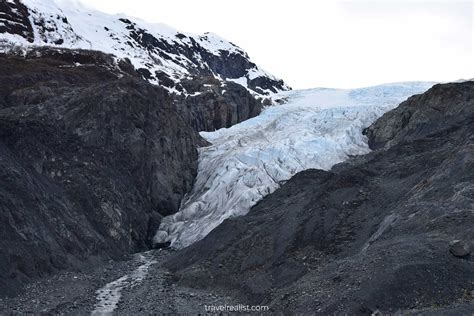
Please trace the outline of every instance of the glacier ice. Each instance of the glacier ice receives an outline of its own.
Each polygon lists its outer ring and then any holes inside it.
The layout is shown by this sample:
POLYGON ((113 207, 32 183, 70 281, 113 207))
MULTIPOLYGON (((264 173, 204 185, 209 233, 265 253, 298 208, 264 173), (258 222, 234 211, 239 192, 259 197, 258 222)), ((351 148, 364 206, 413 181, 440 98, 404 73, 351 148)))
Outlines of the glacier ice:
POLYGON ((362 134, 362 129, 370 125, 373 121, 411 95, 424 92, 434 84, 429 82, 413 82, 382 85, 366 88, 348 90, 323 88, 285 92, 275 96, 282 100, 286 100, 284 104, 268 107, 259 116, 230 127, 211 132, 201 132, 201 136, 213 145, 200 149, 198 173, 193 189, 184 199, 178 213, 164 218, 155 237, 156 244, 170 241, 174 248, 183 248, 203 238, 227 218, 244 215, 262 198, 276 190, 280 184, 302 170, 313 168, 328 170, 334 165, 343 161, 351 155, 360 155, 369 152, 366 138, 362 134))

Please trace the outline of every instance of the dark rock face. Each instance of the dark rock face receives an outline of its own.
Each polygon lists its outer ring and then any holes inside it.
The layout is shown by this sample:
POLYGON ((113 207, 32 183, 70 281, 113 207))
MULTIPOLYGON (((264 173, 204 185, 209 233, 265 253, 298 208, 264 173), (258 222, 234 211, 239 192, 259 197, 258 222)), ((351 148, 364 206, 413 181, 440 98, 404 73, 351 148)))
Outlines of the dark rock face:
MULTIPOLYGON (((426 138, 432 134, 437 132, 446 130, 447 123, 455 128, 461 123, 465 123, 466 117, 472 113, 472 88, 469 82, 463 85, 453 84, 436 85, 431 89, 429 94, 424 94, 412 96, 398 107, 382 116, 375 124, 366 129, 364 132, 369 138, 369 144, 372 149, 377 149, 384 146, 388 147, 403 142, 408 142, 426 138), (421 108, 420 104, 426 105, 421 108)), ((449 133, 449 129, 444 133, 449 133)))
POLYGON ((34 41, 34 35, 32 26, 28 18, 28 10, 26 6, 22 4, 19 0, 14 0, 13 2, 5 1, 0 1, 0 34, 5 33, 11 34, 18 35, 26 39, 27 41, 32 42, 34 41))
POLYGON ((177 98, 176 103, 179 112, 192 127, 197 131, 213 131, 220 128, 228 127, 258 115, 262 111, 262 106, 261 102, 255 99, 248 91, 240 85, 227 81, 224 85, 219 81, 211 77, 207 77, 200 80, 184 81, 182 83, 191 94, 185 97, 177 98))
POLYGON ((227 220, 201 241, 185 249, 167 263, 179 283, 193 287, 214 288, 238 293, 244 301, 255 304, 269 305, 272 311, 281 311, 326 314, 370 314, 378 310, 383 313, 418 311, 444 313, 457 310, 457 306, 473 306, 471 295, 474 283, 474 264, 472 256, 462 260, 450 254, 449 242, 456 239, 471 243, 474 238, 474 214, 472 210, 474 197, 474 82, 438 85, 421 95, 412 97, 392 111, 387 113, 366 131, 372 148, 380 148, 365 156, 357 157, 336 166, 330 172, 310 170, 299 173, 274 193, 266 197, 245 216, 227 220))
POLYGON ((277 89, 282 90, 284 89, 285 85, 285 83, 281 80, 278 81, 270 79, 267 77, 259 76, 261 77, 258 77, 248 81, 248 84, 249 88, 255 91, 260 94, 267 95, 269 90, 270 91, 274 93, 278 92, 277 89))
POLYGON ((127 61, 116 63, 111 56, 95 52, 48 51, 44 49, 27 57, 0 56, 0 224, 0 295, 12 293, 22 283, 32 278, 65 268, 74 269, 84 264, 110 258, 118 258, 130 252, 145 249, 162 216, 177 211, 182 197, 191 188, 197 168, 197 147, 205 142, 188 126, 177 112, 167 92, 142 80, 127 61))
MULTIPOLYGON (((217 74, 224 79, 234 79, 246 77, 249 71, 253 69, 258 69, 256 64, 250 61, 249 56, 243 50, 239 49, 234 45, 236 52, 231 52, 224 50, 220 50, 218 55, 210 52, 193 38, 180 34, 176 35, 180 40, 187 39, 189 41, 176 41, 171 44, 164 39, 159 39, 152 35, 148 31, 137 26, 137 24, 127 19, 120 19, 120 21, 126 24, 130 34, 130 38, 133 42, 129 42, 131 47, 141 47, 161 57, 165 60, 175 63, 189 70, 189 74, 193 77, 199 78, 206 77, 212 77, 217 74)), ((268 94, 268 91, 275 92, 278 90, 287 90, 287 87, 282 80, 276 80, 266 76, 262 76, 251 80, 247 79, 248 87, 255 92, 262 94, 268 94)), ((161 85, 186 91, 186 84, 180 83, 177 84, 164 73, 160 72, 150 73, 143 73, 143 77, 148 80, 158 79, 161 85)), ((207 34, 205 34, 199 38, 205 41, 216 41, 207 34)))
MULTIPOLYGON (((128 23, 131 37, 137 47, 142 47, 151 52, 169 61, 188 69, 190 76, 197 79, 211 77, 216 81, 215 74, 217 74, 223 79, 236 79, 246 77, 251 70, 258 69, 257 65, 250 61, 249 55, 240 49, 236 49, 236 52, 231 52, 224 50, 220 50, 219 55, 214 54, 210 52, 193 38, 188 38, 189 43, 182 43, 177 41, 172 44, 163 39, 158 39, 145 30, 140 28, 134 23, 128 20, 120 19, 124 23, 128 23)), ((267 95, 269 91, 274 93, 289 89, 282 80, 276 80, 266 76, 261 76, 251 80, 247 78, 247 84, 250 89, 262 95, 267 95)), ((177 83, 165 73, 157 71, 153 74, 149 72, 142 75, 147 80, 152 80, 157 79, 161 85, 190 93, 187 89, 188 85, 181 81, 177 83)), ((206 41, 209 40, 207 35, 204 35, 199 38, 206 41)))
MULTIPOLYGON (((248 70, 256 67, 256 65, 250 61, 247 54, 240 50, 236 53, 231 53, 222 49, 220 56, 211 53, 203 47, 193 38, 189 38, 191 45, 185 45, 178 42, 171 44, 167 40, 157 38, 144 29, 137 26, 137 24, 127 19, 118 19, 123 23, 127 24, 127 28, 130 32, 130 37, 136 45, 144 48, 148 51, 152 51, 161 57, 166 60, 172 61, 184 67, 189 68, 190 74, 196 76, 210 76, 214 73, 221 75, 224 78, 239 78, 245 76, 248 70), (184 57, 195 65, 193 67, 189 67, 190 65, 186 63, 184 57)), ((204 40, 208 40, 207 35, 200 37, 204 40)), ((182 39, 187 38, 185 35, 177 36, 182 39)))
MULTIPOLYGON (((4 1, 0 2, 0 38, 2 34, 17 35, 25 39, 27 42, 32 43, 36 40, 40 40, 47 45, 61 45, 65 43, 65 38, 69 38, 69 40, 80 40, 81 38, 75 34, 66 17, 61 14, 50 14, 27 7, 28 3, 18 0, 4 1)), ((7 39, 0 39, 0 46, 10 41, 7 39)))

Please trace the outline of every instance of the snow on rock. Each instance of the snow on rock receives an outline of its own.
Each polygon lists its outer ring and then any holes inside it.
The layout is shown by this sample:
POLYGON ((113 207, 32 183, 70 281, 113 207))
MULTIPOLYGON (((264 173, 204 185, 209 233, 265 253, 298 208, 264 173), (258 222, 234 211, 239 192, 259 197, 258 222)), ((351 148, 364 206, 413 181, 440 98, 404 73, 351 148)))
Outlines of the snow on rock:
POLYGON ((325 88, 286 92, 276 97, 288 101, 284 104, 266 108, 259 116, 228 128, 221 129, 214 132, 200 132, 202 136, 213 145, 200 149, 200 158, 197 178, 193 189, 185 198, 178 213, 164 218, 154 241, 159 244, 169 241, 174 248, 185 247, 203 238, 227 218, 244 215, 262 198, 276 190, 282 182, 289 179, 298 172, 312 168, 328 170, 334 165, 345 160, 351 155, 360 155, 369 152, 366 138, 362 134, 362 130, 383 114, 413 94, 421 93, 431 87, 434 83, 415 82, 380 85, 373 87, 350 90, 327 89, 325 88))
POLYGON ((251 62, 248 55, 239 47, 212 33, 200 35, 180 32, 164 24, 150 23, 123 15, 111 15, 86 8, 76 1, 66 0, 11 0, 5 3, 0 3, 0 47, 0 52, 9 51, 4 48, 11 45, 27 48, 33 46, 45 46, 78 49, 96 50, 115 55, 120 58, 128 58, 143 77, 152 83, 161 85, 174 93, 187 93, 179 84, 180 80, 196 76, 213 76, 222 81, 228 79, 236 81, 256 95, 268 95, 290 89, 284 82, 267 73, 251 62))

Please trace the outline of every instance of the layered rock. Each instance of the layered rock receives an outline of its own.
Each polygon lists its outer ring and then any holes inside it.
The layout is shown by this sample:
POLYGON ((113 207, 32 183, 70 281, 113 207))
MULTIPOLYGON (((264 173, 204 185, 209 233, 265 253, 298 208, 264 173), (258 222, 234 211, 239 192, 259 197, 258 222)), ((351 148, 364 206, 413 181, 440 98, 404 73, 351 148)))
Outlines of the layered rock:
POLYGON ((367 155, 353 158, 329 171, 310 170, 299 173, 274 193, 263 199, 244 217, 228 219, 201 241, 185 249, 166 264, 172 269, 179 284, 200 288, 215 288, 235 294, 247 303, 269 305, 273 311, 331 314, 361 314, 407 312, 463 313, 471 307, 474 276, 474 265, 470 256, 452 256, 452 240, 460 240, 469 245, 474 239, 473 187, 474 177, 474 81, 454 84, 437 85, 424 94, 412 97, 395 109, 387 113, 366 131, 372 148, 378 149, 367 155))
POLYGON ((146 249, 149 237, 155 232, 161 217, 177 211, 182 197, 191 188, 197 169, 197 147, 205 143, 179 115, 167 91, 160 87, 151 85, 141 79, 129 62, 102 53, 39 49, 24 57, 0 55, 0 220, 2 224, 0 243, 0 294, 12 293, 23 281, 65 268, 74 269, 88 262, 120 257, 131 252, 146 249))
POLYGON ((256 99, 243 87, 231 81, 227 81, 223 83, 211 77, 207 77, 199 80, 186 80, 181 83, 190 94, 185 96, 177 96, 175 103, 179 112, 192 127, 197 131, 212 131, 222 128, 226 128, 258 115, 262 109, 262 105, 260 101, 256 99))

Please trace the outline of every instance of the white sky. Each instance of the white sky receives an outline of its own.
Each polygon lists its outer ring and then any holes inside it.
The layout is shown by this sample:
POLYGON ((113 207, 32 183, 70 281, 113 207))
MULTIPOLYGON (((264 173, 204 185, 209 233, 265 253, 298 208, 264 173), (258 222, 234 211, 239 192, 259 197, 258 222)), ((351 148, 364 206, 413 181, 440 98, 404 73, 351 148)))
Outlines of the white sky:
POLYGON ((474 77, 474 1, 366 1, 266 0, 242 0, 236 1, 208 0, 79 0, 84 4, 109 13, 123 13, 152 22, 164 23, 182 31, 200 34, 208 31, 216 33, 246 50, 253 61, 266 70, 283 79, 293 88, 330 87, 350 88, 397 81, 422 80, 447 81, 474 77))

